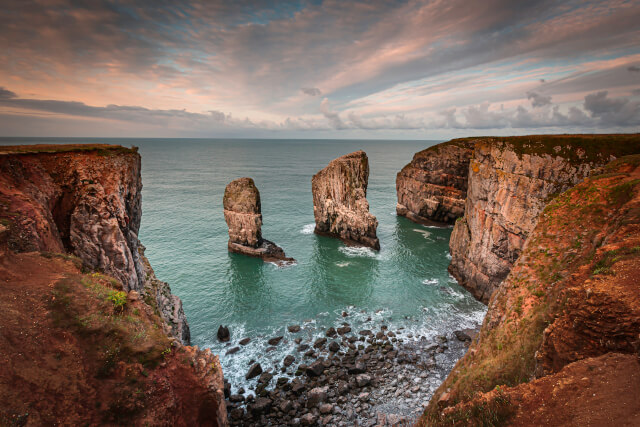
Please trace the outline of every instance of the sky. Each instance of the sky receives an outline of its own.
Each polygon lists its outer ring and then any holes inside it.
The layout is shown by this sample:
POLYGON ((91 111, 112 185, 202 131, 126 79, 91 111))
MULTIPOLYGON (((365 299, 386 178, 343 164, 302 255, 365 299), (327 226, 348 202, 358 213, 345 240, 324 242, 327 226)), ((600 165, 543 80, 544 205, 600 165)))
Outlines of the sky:
POLYGON ((0 136, 152 137, 444 139, 462 136, 561 133, 638 132, 640 128, 640 1, 433 0, 383 1, 308 0, 284 1, 124 0, 2 0, 0 22, 0 136))

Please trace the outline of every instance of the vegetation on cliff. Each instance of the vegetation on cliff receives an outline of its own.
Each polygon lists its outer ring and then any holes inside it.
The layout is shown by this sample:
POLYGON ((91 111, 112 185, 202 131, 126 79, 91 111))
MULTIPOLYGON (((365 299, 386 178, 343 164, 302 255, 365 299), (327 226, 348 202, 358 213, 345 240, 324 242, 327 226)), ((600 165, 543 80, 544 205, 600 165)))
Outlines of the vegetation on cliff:
POLYGON ((640 155, 620 158, 607 166, 603 174, 592 177, 555 198, 546 206, 520 257, 509 275, 494 294, 480 334, 467 353, 458 363, 436 393, 422 419, 424 425, 447 425, 474 422, 480 426, 487 420, 495 423, 521 411, 525 404, 512 398, 518 394, 511 388, 541 377, 555 375, 570 363, 601 356, 610 353, 634 353, 640 331, 640 282, 636 279, 640 273, 640 155))

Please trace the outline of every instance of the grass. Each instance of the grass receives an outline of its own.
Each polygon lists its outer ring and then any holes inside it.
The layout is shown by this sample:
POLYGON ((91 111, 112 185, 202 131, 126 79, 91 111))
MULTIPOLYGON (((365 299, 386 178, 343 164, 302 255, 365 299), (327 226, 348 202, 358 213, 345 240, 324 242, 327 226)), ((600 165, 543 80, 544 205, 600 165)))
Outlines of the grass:
POLYGON ((137 153, 138 147, 133 146, 129 148, 118 145, 102 144, 38 144, 34 145, 24 145, 4 146, 0 147, 0 155, 13 154, 26 154, 49 153, 74 152, 94 152, 102 156, 108 156, 120 154, 124 154, 137 153))
POLYGON ((421 419, 417 425, 422 426, 468 426, 489 427, 500 426, 504 425, 515 412, 515 410, 508 396, 498 386, 495 391, 485 399, 445 411, 445 415, 441 417, 432 416, 421 419))
MULTIPOLYGON (((498 385, 513 386, 530 381, 537 373, 536 353, 541 347, 544 330, 561 310, 566 302, 562 295, 574 272, 580 271, 584 265, 593 275, 614 274, 615 262, 640 253, 636 246, 603 252, 598 250, 603 241, 603 231, 623 226, 624 221, 638 217, 640 212, 633 213, 629 202, 640 184, 623 173, 604 180, 599 177, 592 178, 561 194, 548 204, 540 216, 537 227, 531 234, 520 261, 500 287, 509 291, 496 293, 491 305, 499 318, 494 325, 485 321, 477 344, 459 361, 443 384, 436 393, 423 417, 429 424, 438 425, 443 414, 437 406, 438 399, 445 392, 449 393, 448 403, 461 408, 479 392, 489 392, 498 385)), ((616 161, 618 168, 607 172, 619 172, 636 162, 636 155, 616 161)), ((473 416, 466 411, 464 416, 473 416)))
POLYGON ((74 332, 80 339, 84 340, 87 346, 93 353, 93 359, 98 361, 97 377, 107 377, 111 375, 118 362, 139 363, 146 367, 155 367, 164 357, 170 342, 159 326, 160 320, 154 316, 148 316, 139 310, 135 311, 126 306, 126 293, 112 288, 112 283, 107 277, 98 273, 91 275, 69 275, 55 283, 53 290, 53 298, 50 303, 51 314, 56 325, 74 332))

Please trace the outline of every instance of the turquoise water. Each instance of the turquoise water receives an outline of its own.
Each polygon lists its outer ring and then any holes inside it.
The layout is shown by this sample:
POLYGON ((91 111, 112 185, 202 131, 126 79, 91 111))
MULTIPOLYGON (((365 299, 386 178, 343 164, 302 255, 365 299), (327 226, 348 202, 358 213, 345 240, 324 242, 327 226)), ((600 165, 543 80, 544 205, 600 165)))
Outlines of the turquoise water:
MULTIPOLYGON (((486 307, 476 301, 447 274, 450 228, 428 228, 396 216, 395 174, 412 158, 414 153, 436 143, 432 141, 237 140, 91 139, 86 142, 107 142, 139 146, 142 157, 143 193, 143 213, 140 239, 147 248, 146 254, 160 279, 169 282, 174 293, 182 298, 190 326, 193 344, 210 348, 221 356, 225 375, 235 385, 243 384, 248 360, 259 359, 264 366, 281 359, 296 346, 285 331, 288 324, 304 325, 303 336, 310 339, 322 333, 321 329, 348 321, 352 326, 374 328, 382 322, 407 334, 430 337, 464 327, 472 327, 481 322, 486 307), (361 148, 369 155, 370 173, 368 195, 370 210, 379 220, 380 252, 346 246, 338 240, 314 235, 311 177, 332 159, 361 148), (223 217, 222 196, 227 182, 242 176, 253 177, 261 194, 264 237, 275 242, 298 261, 296 265, 282 268, 258 260, 227 252, 227 228, 223 217), (220 324, 230 326, 232 343, 218 344, 215 333, 220 324), (266 338, 285 334, 285 341, 273 351, 266 353, 266 338), (234 355, 225 356, 226 351, 244 337, 252 337, 252 342, 234 355), (342 311, 348 312, 350 317, 342 318, 342 311)), ((62 142, 58 139, 30 139, 26 142, 62 142)))

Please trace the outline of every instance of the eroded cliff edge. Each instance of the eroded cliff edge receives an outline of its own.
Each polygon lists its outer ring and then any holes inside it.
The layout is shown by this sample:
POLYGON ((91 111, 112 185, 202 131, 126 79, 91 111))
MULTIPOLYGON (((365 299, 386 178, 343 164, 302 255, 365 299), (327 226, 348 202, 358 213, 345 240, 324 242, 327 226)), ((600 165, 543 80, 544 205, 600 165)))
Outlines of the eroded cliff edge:
POLYGON ((364 151, 358 151, 340 157, 331 161, 328 165, 313 176, 312 181, 312 187, 315 223, 315 233, 337 237, 349 243, 359 244, 379 250, 380 244, 376 234, 378 222, 375 216, 369 212, 369 206, 366 196, 368 183, 369 169, 368 157, 364 151))
POLYGON ((194 425, 226 425, 222 372, 218 358, 209 352, 183 345, 189 342, 189 330, 180 299, 172 294, 168 284, 157 279, 137 238, 141 215, 140 157, 136 149, 105 145, 0 147, 0 268, 2 308, 0 358, 3 362, 0 377, 3 406, 0 417, 3 422, 42 424, 100 424, 105 423, 194 425))
POLYGON ((413 161, 397 175, 398 213, 418 222, 425 220, 450 222, 457 217, 450 243, 452 261, 449 269, 453 276, 479 300, 488 303, 490 296, 507 275, 520 254, 527 236, 535 226, 539 214, 550 198, 578 183, 616 157, 640 152, 640 137, 633 135, 535 135, 519 137, 473 138, 459 139, 440 144, 416 154, 413 161))
POLYGON ((512 270, 493 295, 480 334, 437 391, 421 421, 421 425, 466 425, 470 423, 500 425, 634 425, 640 423, 640 403, 635 396, 640 392, 640 283, 637 279, 640 273, 640 155, 613 160, 604 170, 556 197, 544 208, 512 270))
POLYGON ((141 158, 135 149, 105 145, 28 146, 0 147, 0 218, 9 225, 7 235, 8 248, 14 252, 43 251, 57 253, 70 253, 80 258, 89 269, 101 271, 119 280, 126 291, 133 290, 154 296, 158 310, 169 328, 168 332, 185 344, 189 344, 190 334, 180 299, 172 294, 168 284, 157 280, 137 237, 141 218, 141 158))
POLYGON ((397 175, 396 182, 397 197, 398 201, 396 209, 398 215, 406 217, 415 222, 428 224, 434 222, 439 222, 453 224, 457 218, 463 216, 467 190, 469 163, 473 154, 474 142, 465 140, 454 140, 449 142, 430 147, 415 154, 411 162, 404 167, 397 175))

